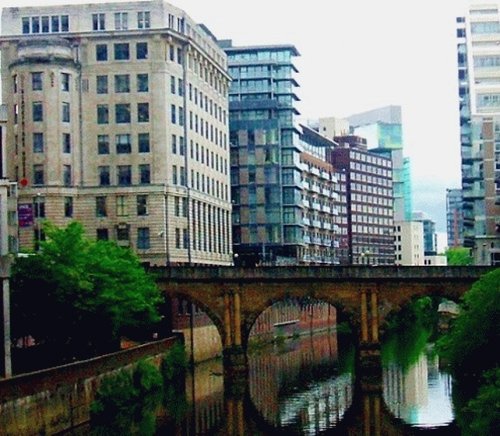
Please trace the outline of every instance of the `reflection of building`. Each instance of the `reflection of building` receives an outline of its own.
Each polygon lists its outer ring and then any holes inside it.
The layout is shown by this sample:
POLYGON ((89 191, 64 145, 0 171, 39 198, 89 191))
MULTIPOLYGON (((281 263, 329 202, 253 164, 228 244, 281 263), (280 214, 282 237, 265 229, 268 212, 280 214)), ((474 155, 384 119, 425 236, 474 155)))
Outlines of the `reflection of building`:
POLYGON ((332 366, 332 371, 337 358, 337 344, 336 335, 328 334, 319 334, 312 336, 302 337, 290 344, 290 348, 276 352, 262 352, 249 354, 249 385, 252 402, 269 424, 276 426, 285 426, 298 420, 303 429, 308 433, 307 428, 316 426, 324 431, 327 421, 332 426, 338 422, 351 403, 353 393, 352 374, 344 374, 338 377, 333 377, 323 382, 317 382, 311 385, 304 371, 308 370, 314 375, 314 368, 326 365, 332 366))
MULTIPOLYGON (((12 115, 7 122, 8 177, 20 182, 19 204, 38 219, 49 219, 57 225, 65 225, 73 219, 81 220, 90 236, 99 239, 111 239, 136 250, 143 260, 155 264, 184 263, 228 265, 232 262, 230 220, 228 113, 227 89, 229 82, 226 57, 206 27, 198 25, 181 10, 163 1, 143 1, 99 4, 2 8, 2 97, 12 115)), ((26 219, 19 231, 21 247, 32 247, 35 239, 43 238, 43 232, 26 219)))
POLYGON ((500 27, 498 5, 471 5, 467 17, 457 17, 459 99, 461 140, 464 246, 472 248, 474 261, 477 265, 500 265, 500 60, 500 27))
POLYGON ((447 241, 448 247, 459 247, 463 246, 463 204, 462 189, 447 189, 446 196, 447 226, 447 241))

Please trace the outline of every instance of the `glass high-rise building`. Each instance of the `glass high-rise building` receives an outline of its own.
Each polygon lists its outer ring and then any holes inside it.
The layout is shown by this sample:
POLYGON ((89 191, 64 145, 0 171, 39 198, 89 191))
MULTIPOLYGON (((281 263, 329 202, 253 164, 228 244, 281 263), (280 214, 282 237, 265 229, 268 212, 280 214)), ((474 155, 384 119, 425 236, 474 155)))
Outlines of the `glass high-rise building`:
POLYGON ((471 6, 466 17, 457 17, 457 41, 460 123, 460 138, 461 142, 464 246, 471 248, 475 263, 481 265, 500 264, 500 18, 498 4, 471 6))
POLYGON ((304 225, 302 219, 302 198, 299 127, 296 118, 299 114, 295 103, 299 100, 294 90, 298 85, 295 79, 296 68, 292 59, 300 54, 293 45, 233 46, 231 40, 219 41, 219 45, 227 54, 229 71, 232 81, 229 91, 229 105, 231 168, 231 189, 233 208, 233 245, 236 263, 251 264, 262 262, 277 264, 294 264, 300 261, 304 244, 304 225))

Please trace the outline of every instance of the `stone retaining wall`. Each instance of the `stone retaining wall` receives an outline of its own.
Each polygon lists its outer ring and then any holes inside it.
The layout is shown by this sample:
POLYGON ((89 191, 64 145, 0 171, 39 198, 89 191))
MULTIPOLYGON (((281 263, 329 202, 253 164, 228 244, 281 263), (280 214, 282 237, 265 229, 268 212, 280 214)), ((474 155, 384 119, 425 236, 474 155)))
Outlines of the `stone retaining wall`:
POLYGON ((160 364, 161 357, 178 339, 170 338, 88 360, 49 369, 21 375, 8 379, 0 380, 0 434, 7 436, 54 434, 89 421, 89 407, 93 400, 102 378, 121 369, 130 368, 140 360, 144 358, 152 359, 156 364, 160 364))

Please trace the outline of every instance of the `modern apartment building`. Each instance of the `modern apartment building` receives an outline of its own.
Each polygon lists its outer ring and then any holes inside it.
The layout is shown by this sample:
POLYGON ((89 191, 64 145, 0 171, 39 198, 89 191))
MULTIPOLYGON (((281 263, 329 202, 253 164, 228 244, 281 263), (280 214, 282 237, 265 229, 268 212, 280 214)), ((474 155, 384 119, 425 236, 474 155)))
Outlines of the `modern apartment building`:
POLYGON ((309 264, 327 264, 332 265, 341 263, 341 259, 348 254, 344 242, 341 247, 340 242, 345 240, 347 232, 347 226, 341 226, 341 219, 339 219, 339 209, 343 206, 340 202, 340 187, 335 169, 329 160, 334 148, 339 145, 321 135, 316 131, 306 126, 301 126, 300 140, 302 151, 300 155, 301 168, 302 199, 304 208, 302 212, 304 228, 304 246, 300 263, 309 264))
POLYGON ((332 153, 331 161, 338 173, 345 177, 338 177, 340 184, 345 186, 347 231, 349 264, 386 265, 394 264, 395 259, 393 209, 393 194, 392 163, 390 159, 371 152, 366 149, 366 139, 356 136, 335 137, 339 145, 332 153))
POLYGON ((447 189, 446 194, 447 231, 447 241, 448 247, 459 247, 463 246, 463 204, 462 189, 447 189))
POLYGON ((42 221, 46 219, 63 226, 71 220, 82 221, 89 235, 99 239, 112 239, 135 250, 145 262, 158 265, 181 264, 231 264, 233 257, 231 246, 228 115, 227 92, 230 80, 227 71, 227 58, 208 29, 195 23, 184 11, 160 0, 56 6, 8 7, 2 11, 2 97, 9 113, 6 135, 8 179, 19 182, 19 235, 22 249, 32 247, 37 239, 43 238, 42 221))
POLYGON ((471 248, 475 264, 482 265, 500 265, 500 20, 498 4, 471 5, 466 16, 457 18, 457 35, 459 98, 461 143, 464 246, 471 248))
POLYGON ((294 89, 298 86, 294 76, 297 71, 292 59, 300 54, 293 45, 233 46, 230 40, 218 42, 228 56, 229 74, 233 78, 229 91, 231 161, 231 177, 233 212, 233 240, 236 262, 253 265, 260 262, 276 264, 296 264, 301 262, 304 254, 304 234, 300 155, 301 151, 299 136, 300 128, 296 120, 298 113, 295 103, 298 99, 294 89))

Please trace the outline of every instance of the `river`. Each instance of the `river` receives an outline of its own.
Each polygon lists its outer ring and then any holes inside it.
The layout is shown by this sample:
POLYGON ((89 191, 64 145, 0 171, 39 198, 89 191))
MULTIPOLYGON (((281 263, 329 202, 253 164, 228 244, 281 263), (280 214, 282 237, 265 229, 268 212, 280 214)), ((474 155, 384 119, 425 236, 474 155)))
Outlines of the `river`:
POLYGON ((117 428, 101 428, 87 429, 86 434, 125 434, 191 435, 200 434, 227 435, 312 435, 319 434, 380 435, 409 435, 425 433, 440 434, 460 434, 455 425, 451 397, 451 378, 440 366, 438 357, 422 337, 416 336, 413 346, 407 342, 408 336, 400 340, 392 338, 383 348, 383 393, 366 395, 356 392, 354 385, 354 350, 350 345, 338 344, 335 332, 324 332, 292 339, 257 349, 249 353, 249 386, 246 394, 236 395, 225 394, 221 360, 216 359, 198 365, 187 375, 185 384, 180 391, 171 391, 163 399, 161 407, 152 411, 144 406, 141 411, 119 419, 136 420, 135 424, 122 422, 117 428))

